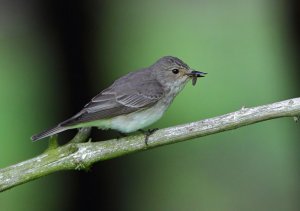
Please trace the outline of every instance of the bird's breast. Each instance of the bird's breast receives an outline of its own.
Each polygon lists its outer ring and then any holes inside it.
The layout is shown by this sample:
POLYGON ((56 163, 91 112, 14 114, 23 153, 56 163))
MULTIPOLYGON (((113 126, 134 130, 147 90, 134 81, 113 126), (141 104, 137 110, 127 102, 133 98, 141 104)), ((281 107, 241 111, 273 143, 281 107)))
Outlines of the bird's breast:
POLYGON ((162 117, 163 114, 166 110, 168 106, 162 103, 163 102, 159 102, 150 108, 141 111, 135 112, 125 115, 118 116, 111 119, 110 128, 118 130, 122 132, 127 133, 133 132, 146 127, 152 124, 162 117))
POLYGON ((155 104, 151 107, 140 111, 138 111, 124 115, 117 116, 109 119, 103 119, 88 123, 88 126, 94 126, 99 128, 100 129, 112 129, 117 130, 124 133, 128 133, 133 132, 146 127, 152 124, 161 118, 164 113, 172 102, 175 97, 177 93, 178 92, 167 92, 162 99, 161 99, 155 104))

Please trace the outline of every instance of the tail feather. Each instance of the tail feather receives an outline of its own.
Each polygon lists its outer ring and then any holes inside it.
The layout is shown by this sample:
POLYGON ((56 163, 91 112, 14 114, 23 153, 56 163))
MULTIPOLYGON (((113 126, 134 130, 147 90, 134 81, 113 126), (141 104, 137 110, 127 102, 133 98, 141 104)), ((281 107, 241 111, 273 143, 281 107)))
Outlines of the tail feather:
POLYGON ((37 141, 41 139, 45 138, 49 136, 51 136, 58 133, 62 132, 68 129, 69 128, 59 126, 49 129, 46 130, 38 134, 32 136, 31 139, 33 141, 37 141))

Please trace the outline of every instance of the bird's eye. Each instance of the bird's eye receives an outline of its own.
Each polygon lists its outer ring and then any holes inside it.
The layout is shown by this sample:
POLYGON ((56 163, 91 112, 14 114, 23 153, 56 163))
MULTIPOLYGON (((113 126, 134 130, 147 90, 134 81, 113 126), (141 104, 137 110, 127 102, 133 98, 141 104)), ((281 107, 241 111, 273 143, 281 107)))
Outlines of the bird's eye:
POLYGON ((179 72, 179 70, 178 69, 173 69, 172 71, 174 74, 178 74, 179 72))

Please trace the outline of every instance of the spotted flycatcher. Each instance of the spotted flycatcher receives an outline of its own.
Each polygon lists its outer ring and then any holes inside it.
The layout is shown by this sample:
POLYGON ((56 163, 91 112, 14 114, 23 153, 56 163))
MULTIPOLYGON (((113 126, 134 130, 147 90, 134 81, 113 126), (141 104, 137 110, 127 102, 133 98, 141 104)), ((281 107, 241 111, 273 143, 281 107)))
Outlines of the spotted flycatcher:
POLYGON ((97 127, 100 129, 114 129, 124 133, 128 133, 133 132, 148 126, 160 119, 172 102, 177 94, 181 91, 191 78, 194 86, 198 77, 204 77, 205 73, 193 70, 185 63, 181 60, 175 57, 170 56, 166 56, 161 58, 151 66, 128 74, 118 79, 109 87, 98 94, 78 113, 72 117, 62 122, 55 127, 47 130, 31 137, 32 140, 35 141, 53 135, 69 129, 88 127, 97 127))

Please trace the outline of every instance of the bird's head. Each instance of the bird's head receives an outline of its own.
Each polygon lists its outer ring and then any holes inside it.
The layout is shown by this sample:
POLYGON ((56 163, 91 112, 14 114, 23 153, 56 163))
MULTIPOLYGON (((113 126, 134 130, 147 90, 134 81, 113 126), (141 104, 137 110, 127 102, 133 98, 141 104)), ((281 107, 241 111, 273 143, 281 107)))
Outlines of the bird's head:
POLYGON ((197 78, 206 76, 206 73, 198 71, 192 69, 185 63, 181 60, 175 57, 171 56, 166 56, 161 58, 155 63, 152 66, 153 71, 157 78, 163 86, 165 86, 171 90, 175 90, 180 89, 177 91, 180 91, 189 80, 192 79, 194 85, 196 84, 197 78))

